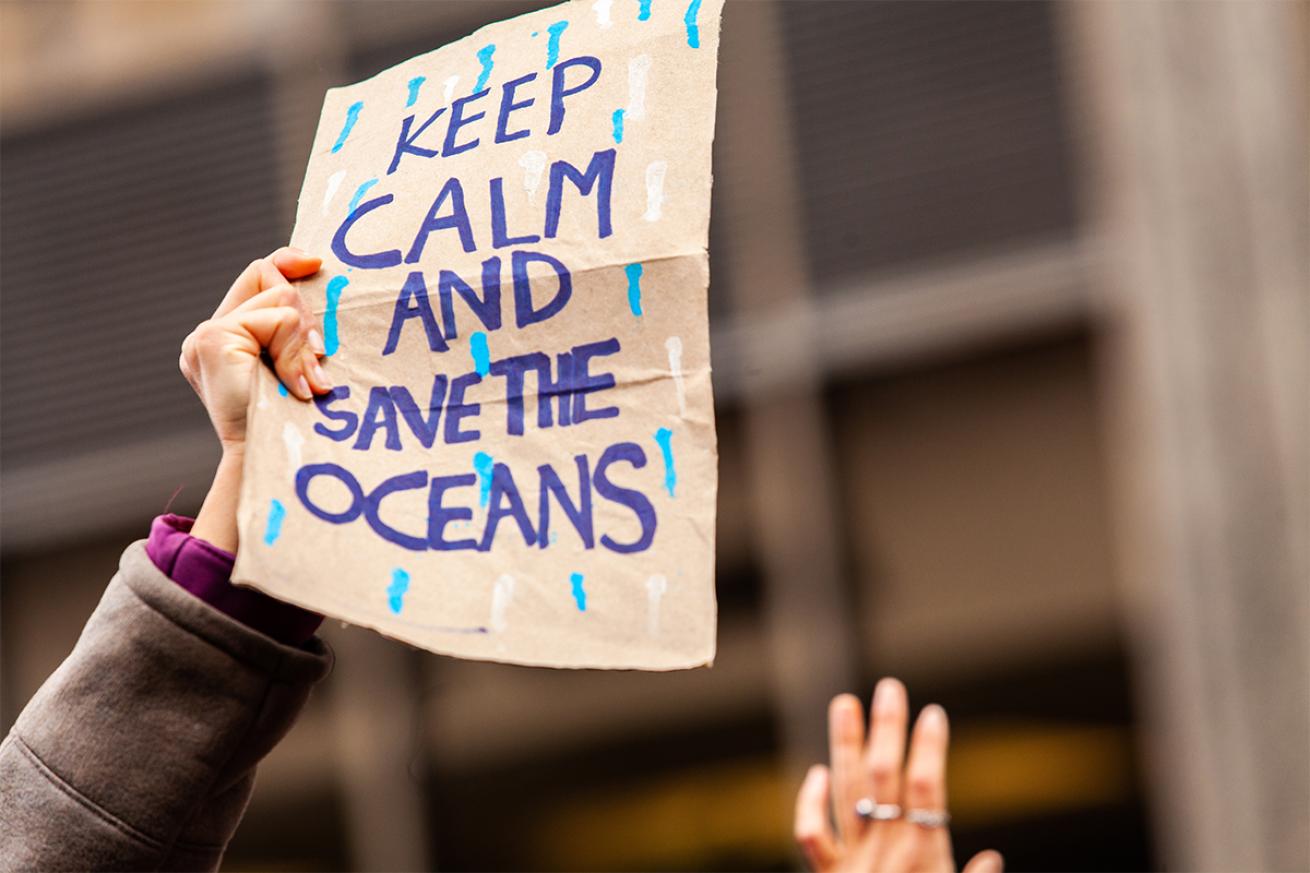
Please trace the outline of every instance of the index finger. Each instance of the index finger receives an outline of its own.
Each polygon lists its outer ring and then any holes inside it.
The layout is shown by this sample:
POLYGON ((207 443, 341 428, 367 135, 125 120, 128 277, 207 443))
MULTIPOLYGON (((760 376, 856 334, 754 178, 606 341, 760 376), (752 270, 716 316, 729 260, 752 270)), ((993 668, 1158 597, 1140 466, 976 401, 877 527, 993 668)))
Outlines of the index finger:
POLYGON ((292 247, 283 247, 271 253, 268 257, 254 260, 239 275, 215 311, 212 318, 219 318, 226 315, 257 294, 290 279, 304 278, 318 271, 322 260, 292 247))
POLYGON ((853 695, 843 694, 834 698, 829 707, 829 740, 833 806, 839 834, 843 840, 851 841, 857 838, 861 830, 855 807, 865 787, 861 771, 861 752, 865 731, 862 704, 853 695))

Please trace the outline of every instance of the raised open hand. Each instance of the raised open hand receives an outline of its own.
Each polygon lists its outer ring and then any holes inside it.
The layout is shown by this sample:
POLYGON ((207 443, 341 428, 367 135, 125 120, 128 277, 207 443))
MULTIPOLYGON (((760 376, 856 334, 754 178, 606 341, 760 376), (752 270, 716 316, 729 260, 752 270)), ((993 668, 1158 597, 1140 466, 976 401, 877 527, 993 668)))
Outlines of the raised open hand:
MULTIPOLYGON (((917 721, 906 753, 908 699, 904 686, 895 679, 882 679, 875 691, 867 735, 863 707, 855 696, 847 694, 834 698, 829 708, 830 767, 812 766, 798 793, 794 833, 812 868, 817 871, 954 872, 956 868, 947 824, 945 774, 949 729, 945 710, 934 704, 924 708, 917 721)), ((1004 863, 998 852, 986 851, 975 856, 964 868, 964 873, 1000 873, 1004 863)))

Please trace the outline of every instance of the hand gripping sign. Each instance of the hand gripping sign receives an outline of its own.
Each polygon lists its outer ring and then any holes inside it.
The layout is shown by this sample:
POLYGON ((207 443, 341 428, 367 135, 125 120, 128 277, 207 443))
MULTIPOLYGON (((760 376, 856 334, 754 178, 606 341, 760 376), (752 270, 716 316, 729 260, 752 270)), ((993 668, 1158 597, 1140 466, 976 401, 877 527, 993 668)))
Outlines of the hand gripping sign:
POLYGON ((268 369, 257 374, 239 516, 241 543, 234 578, 238 583, 434 651, 466 657, 551 666, 674 669, 711 663, 715 650, 714 533, 717 468, 707 328, 707 247, 720 0, 574 1, 483 28, 463 40, 404 62, 364 82, 328 91, 299 201, 293 244, 325 258, 324 269, 300 287, 323 322, 328 371, 337 387, 310 405, 288 396, 268 369))

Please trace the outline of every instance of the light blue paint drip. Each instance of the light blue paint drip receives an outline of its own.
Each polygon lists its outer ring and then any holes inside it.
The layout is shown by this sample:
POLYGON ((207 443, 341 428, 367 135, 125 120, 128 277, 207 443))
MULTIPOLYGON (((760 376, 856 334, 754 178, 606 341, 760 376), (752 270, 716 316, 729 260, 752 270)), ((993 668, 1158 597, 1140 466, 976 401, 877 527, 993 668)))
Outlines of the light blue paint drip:
POLYGON ((271 499, 264 537, 265 544, 271 546, 276 542, 281 533, 281 529, 286 513, 284 505, 278 499, 271 499))
POLYGON ((484 507, 488 505, 493 477, 494 463, 492 456, 484 451, 479 451, 474 455, 473 464, 479 479, 480 493, 479 499, 480 505, 484 507))
POLYGON ((677 479, 673 453, 671 443, 672 431, 665 427, 661 427, 655 433, 654 438, 661 448, 665 469, 665 487, 671 497, 675 496, 675 490, 677 479))
POLYGON ((549 535, 549 544, 554 545, 558 540, 558 533, 555 531, 551 531, 549 535))
POLYGON ((408 81, 408 92, 406 108, 413 106, 417 101, 420 89, 426 80, 426 76, 417 76, 408 81))
POLYGON ((560 21, 549 25, 547 29, 548 33, 547 55, 546 68, 550 69, 554 67, 558 60, 560 45, 560 37, 563 32, 569 25, 569 21, 560 21))
POLYGON ((378 178, 372 178, 360 184, 349 203, 347 213, 352 215, 359 204, 366 193, 373 187, 378 184, 378 178))
POLYGON ((586 593, 583 586, 584 578, 583 574, 575 572, 570 575, 572 594, 579 611, 586 612, 586 593))
POLYGON ((490 360, 488 341, 486 333, 482 331, 475 331, 470 336, 470 351, 476 371, 480 375, 485 377, 489 374, 490 360))
POLYGON ((342 148, 356 123, 364 105, 363 101, 357 101, 348 108, 347 115, 342 129, 334 145, 331 150, 334 154, 342 148))
POLYGON ((615 143, 618 144, 622 142, 624 133, 624 128, 625 110, 621 108, 615 110, 612 115, 613 127, 613 131, 612 135, 615 143))
POLYGON ((395 568, 392 572, 392 580, 386 591, 388 598, 389 606, 393 613, 399 614, 403 607, 403 599, 409 587, 410 579, 408 572, 401 568, 395 568))
POLYGON ((684 16, 684 23, 686 27, 688 45, 692 48, 695 49, 700 47, 700 41, 699 28, 697 20, 701 5, 702 0, 691 0, 684 16))
POLYGON ((327 356, 333 355, 338 351, 340 343, 338 329, 338 309, 342 293, 350 281, 347 277, 339 275, 331 279, 326 290, 326 299, 327 307, 324 319, 324 336, 325 352, 327 356))
POLYGON ((289 392, 285 385, 279 382, 277 388, 279 394, 283 397, 289 396, 289 392))
POLYGON ((477 93, 483 90, 488 80, 494 66, 493 56, 495 52, 496 48, 495 44, 489 44, 477 51, 477 57, 482 67, 481 71, 473 89, 473 93, 477 93))
POLYGON ((643 272, 643 267, 641 263, 633 263, 624 267, 628 282, 628 302, 633 315, 639 317, 643 314, 641 303, 641 287, 640 282, 643 272))
POLYGON ((652 0, 639 0, 639 6, 638 21, 646 21, 650 19, 651 15, 651 10, 652 0))

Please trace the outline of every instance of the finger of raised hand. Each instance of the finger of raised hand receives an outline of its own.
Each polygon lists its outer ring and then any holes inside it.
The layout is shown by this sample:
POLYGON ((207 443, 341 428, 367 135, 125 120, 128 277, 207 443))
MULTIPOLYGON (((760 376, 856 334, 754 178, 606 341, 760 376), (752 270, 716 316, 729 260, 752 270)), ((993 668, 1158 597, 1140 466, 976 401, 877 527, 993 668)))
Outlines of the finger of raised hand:
POLYGON ((939 705, 931 704, 923 709, 914 727, 906 769, 906 783, 905 796, 907 808, 937 811, 945 808, 946 799, 945 780, 946 755, 949 741, 949 729, 946 713, 939 705))
MULTIPOLYGON (((941 812, 946 811, 946 758, 949 741, 949 726, 945 710, 935 703, 924 708, 916 722, 911 739, 906 767, 904 797, 906 810, 941 812)), ((909 867, 921 870, 954 870, 948 829, 944 827, 931 827, 909 824, 911 834, 909 867)))
POLYGON ((962 873, 1003 873, 1004 867, 1004 860, 1000 853, 993 850, 986 850, 974 856, 964 867, 962 873))
POLYGON ((310 311, 299 291, 293 286, 284 282, 264 290, 243 302, 232 312, 244 312, 262 308, 288 306, 296 308, 300 314, 300 335, 302 343, 315 359, 307 365, 321 373, 321 369, 317 362, 317 357, 324 354, 323 339, 317 328, 318 320, 310 311))
POLYGON ((268 259, 286 279, 300 279, 314 274, 320 269, 322 261, 317 257, 290 246, 281 248, 269 255, 268 259))
POLYGON ((286 276, 274 262, 279 257, 290 263, 301 263, 296 257, 304 254, 292 249, 282 249, 263 261, 260 267, 260 281, 263 288, 281 287, 290 289, 290 293, 285 295, 284 304, 296 306, 301 311, 302 321, 302 332, 307 346, 317 356, 324 355, 326 350, 323 338, 318 329, 318 320, 313 315, 303 295, 293 286, 287 284, 286 279, 295 276, 286 276))
POLYGON ((812 869, 819 872, 830 870, 838 860, 836 844, 829 818, 830 775, 827 767, 816 765, 809 770, 797 796, 794 829, 794 836, 812 869))
POLYGON ((252 261, 236 279, 214 313, 213 318, 220 318, 234 310, 247 300, 266 289, 284 283, 289 279, 303 278, 316 272, 321 264, 321 259, 288 247, 274 251, 270 256, 252 261))
POLYGON ((853 841, 861 831, 859 819, 855 811, 856 802, 864 795, 867 786, 862 761, 862 747, 864 739, 864 716, 861 702, 851 694, 841 694, 832 700, 829 710, 830 763, 832 770, 832 801, 839 834, 843 840, 853 841))
POLYGON ((293 395, 304 400, 312 399, 313 394, 305 370, 304 347, 301 332, 301 313, 293 305, 257 308, 234 312, 221 321, 231 323, 254 338, 260 347, 267 350, 280 380, 293 395))
POLYGON ((892 678, 883 678, 876 687, 871 708, 870 731, 865 764, 872 782, 874 800, 880 804, 900 804, 902 799, 901 777, 905 763, 905 751, 908 720, 908 695, 903 684, 892 678))

